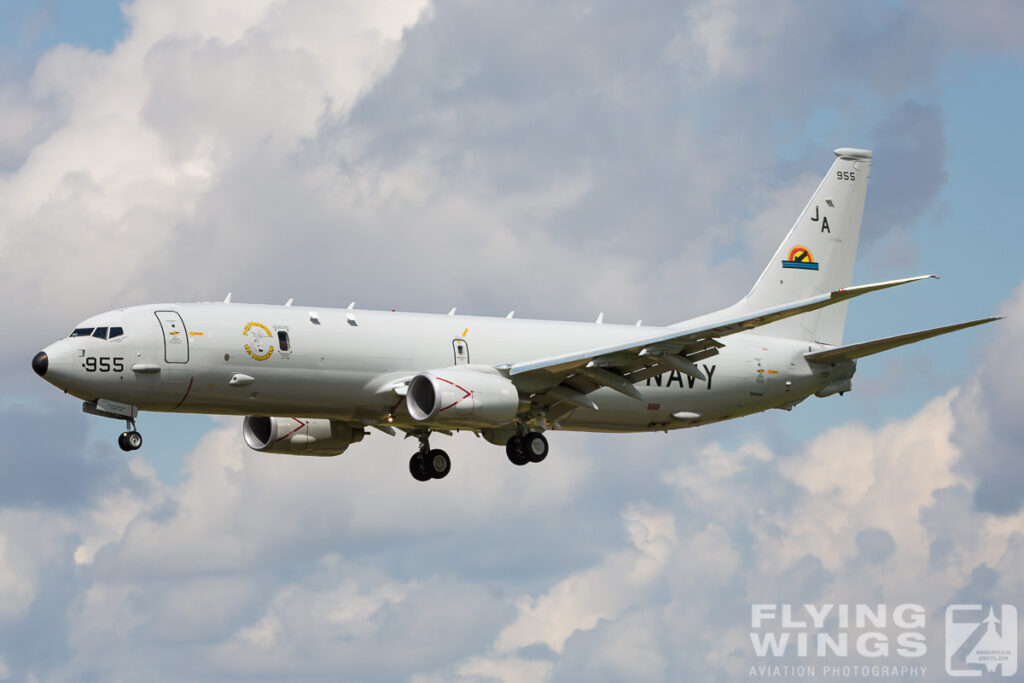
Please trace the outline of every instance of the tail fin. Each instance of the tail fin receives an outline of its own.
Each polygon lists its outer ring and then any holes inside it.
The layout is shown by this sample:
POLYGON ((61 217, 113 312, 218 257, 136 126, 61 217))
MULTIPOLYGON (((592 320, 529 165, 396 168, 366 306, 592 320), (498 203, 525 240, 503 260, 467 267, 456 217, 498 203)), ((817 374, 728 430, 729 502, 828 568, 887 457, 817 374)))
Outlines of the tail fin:
MULTIPOLYGON (((750 292, 737 304, 737 308, 752 311, 764 309, 833 291, 850 285, 857 248, 871 159, 871 151, 840 147, 834 151, 837 158, 750 292)), ((760 331, 767 335, 838 345, 842 343, 847 303, 842 303, 764 326, 760 331)))

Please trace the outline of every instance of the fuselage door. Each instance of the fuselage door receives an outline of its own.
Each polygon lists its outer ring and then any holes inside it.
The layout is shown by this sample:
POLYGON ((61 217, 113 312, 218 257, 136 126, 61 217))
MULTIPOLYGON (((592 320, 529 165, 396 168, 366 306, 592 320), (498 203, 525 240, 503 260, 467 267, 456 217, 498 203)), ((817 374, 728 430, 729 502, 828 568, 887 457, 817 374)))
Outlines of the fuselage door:
POLYGON ((165 352, 165 362, 170 363, 187 363, 189 359, 189 345, 188 334, 180 314, 174 311, 157 311, 155 314, 159 320, 163 333, 165 352))
POLYGON ((468 344, 464 339, 458 338, 453 340, 454 362, 455 365, 469 364, 469 357, 468 344))

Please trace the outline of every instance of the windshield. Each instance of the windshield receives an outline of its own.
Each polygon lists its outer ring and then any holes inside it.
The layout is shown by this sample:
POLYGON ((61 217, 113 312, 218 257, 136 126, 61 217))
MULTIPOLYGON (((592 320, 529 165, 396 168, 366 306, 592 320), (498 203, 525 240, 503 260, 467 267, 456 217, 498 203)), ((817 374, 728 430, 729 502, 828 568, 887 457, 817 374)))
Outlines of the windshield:
POLYGON ((70 333, 69 337, 94 337, 100 339, 114 339, 124 335, 123 327, 117 326, 116 327, 76 328, 70 333))

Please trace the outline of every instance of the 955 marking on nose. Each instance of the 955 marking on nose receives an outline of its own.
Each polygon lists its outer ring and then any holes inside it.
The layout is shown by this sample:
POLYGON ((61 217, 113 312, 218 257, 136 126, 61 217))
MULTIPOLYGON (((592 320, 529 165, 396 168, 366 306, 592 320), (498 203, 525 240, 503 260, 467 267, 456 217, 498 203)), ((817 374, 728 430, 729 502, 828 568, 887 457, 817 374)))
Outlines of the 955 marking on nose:
POLYGON ((124 372, 124 357, 94 357, 90 356, 85 358, 82 367, 88 372, 124 372))

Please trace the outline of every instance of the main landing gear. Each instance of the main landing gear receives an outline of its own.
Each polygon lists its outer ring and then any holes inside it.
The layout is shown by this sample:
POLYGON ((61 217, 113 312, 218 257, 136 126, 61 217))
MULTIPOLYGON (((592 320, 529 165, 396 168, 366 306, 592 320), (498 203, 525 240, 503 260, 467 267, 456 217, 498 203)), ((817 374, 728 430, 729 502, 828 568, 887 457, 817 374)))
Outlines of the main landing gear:
POLYGON ((445 451, 438 449, 430 449, 428 439, 430 433, 419 435, 420 449, 410 458, 410 472, 417 481, 425 481, 444 478, 449 472, 451 467, 451 460, 445 451))
MULTIPOLYGON (((417 434, 420 446, 418 451, 411 456, 409 463, 410 474, 418 481, 425 481, 444 478, 451 470, 451 461, 446 452, 439 449, 431 449, 429 445, 429 432, 417 434)), ((513 464, 521 466, 531 462, 539 463, 547 457, 549 450, 547 439, 539 432, 525 432, 511 437, 506 443, 506 455, 513 464)))
POLYGON ((136 430, 136 426, 134 420, 127 420, 127 431, 121 433, 118 438, 118 444, 121 449, 127 452, 137 450, 142 446, 143 440, 141 434, 136 430))
POLYGON ((506 444, 506 453, 509 460, 518 467, 531 462, 538 463, 542 461, 547 457, 549 450, 547 439, 539 432, 528 432, 522 435, 516 435, 510 438, 506 444))

